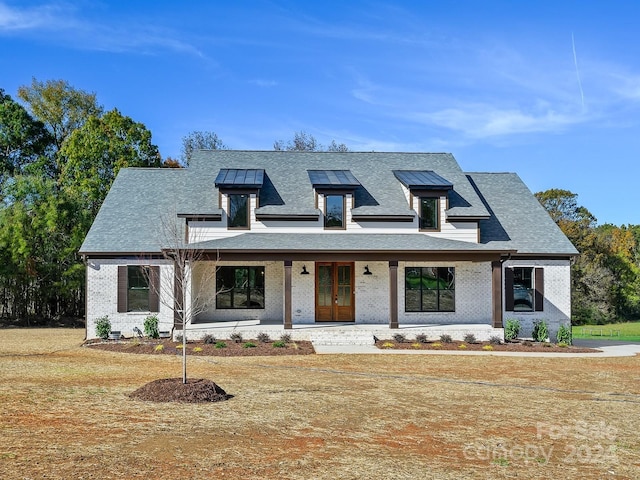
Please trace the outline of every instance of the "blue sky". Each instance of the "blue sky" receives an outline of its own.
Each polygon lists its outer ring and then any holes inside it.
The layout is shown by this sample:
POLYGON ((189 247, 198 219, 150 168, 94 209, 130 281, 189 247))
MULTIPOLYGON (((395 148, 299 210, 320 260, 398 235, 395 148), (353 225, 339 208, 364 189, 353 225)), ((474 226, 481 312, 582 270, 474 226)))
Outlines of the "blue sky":
POLYGON ((465 171, 512 171, 518 173, 533 192, 559 187, 579 194, 578 201, 596 216, 599 223, 640 224, 640 192, 638 153, 640 149, 640 2, 518 1, 257 1, 12 1, 0 0, 0 87, 15 98, 18 87, 37 80, 64 79, 77 88, 95 92, 106 109, 114 108, 148 126, 163 156, 179 157, 182 137, 194 130, 214 130, 231 149, 272 149, 274 140, 289 140, 295 131, 305 130, 326 145, 333 139, 355 150, 452 152, 465 171))

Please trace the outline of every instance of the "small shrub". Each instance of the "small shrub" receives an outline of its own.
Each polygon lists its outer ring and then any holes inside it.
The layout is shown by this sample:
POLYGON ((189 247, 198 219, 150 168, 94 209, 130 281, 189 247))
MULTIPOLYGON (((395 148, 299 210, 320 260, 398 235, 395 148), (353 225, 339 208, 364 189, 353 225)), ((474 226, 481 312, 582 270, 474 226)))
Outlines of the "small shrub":
POLYGON ((482 346, 482 349, 486 351, 490 351, 494 350, 494 349, 493 345, 489 344, 482 346))
POLYGON ((95 329, 96 335, 100 338, 107 339, 111 331, 111 324, 107 314, 106 316, 101 317, 96 320, 95 329))
POLYGON ((515 340, 518 336, 520 332, 521 325, 519 319, 507 319, 506 324, 504 330, 504 336, 506 341, 511 341, 515 340))
POLYGON ((394 344, 390 342, 384 342, 381 346, 382 348, 389 349, 394 347, 394 344))
POLYGON ((181 334, 177 334, 174 341, 178 343, 182 343, 183 341, 183 335, 181 334))
POLYGON ((198 346, 196 347, 194 347, 193 350, 194 353, 198 353, 203 351, 203 348, 198 346))
POLYGON ((234 332, 230 334, 230 339, 236 343, 241 343, 243 339, 242 334, 239 332, 234 332))
POLYGON ((533 346, 533 342, 526 340, 528 341, 524 341, 523 340, 522 345, 526 347, 531 347, 533 346))
POLYGON ((280 340, 278 341, 273 342, 272 346, 275 348, 285 348, 287 343, 287 342, 280 340))
POLYGON ((417 335, 416 336, 416 341, 420 343, 428 343, 428 339, 426 334, 419 334, 417 335))
POLYGON ((147 337, 155 339, 159 338, 158 322, 159 322, 157 315, 150 315, 145 318, 144 323, 144 332, 147 337))
POLYGON ((422 348, 422 344, 419 342, 414 342, 416 343, 412 343, 411 345, 413 348, 418 349, 422 348))
POLYGON ((466 349, 467 347, 467 345, 463 343, 459 345, 458 348, 461 349, 466 349))
POLYGON ((257 336, 257 340, 262 343, 266 343, 270 342, 270 336, 265 332, 259 332, 257 336))
POLYGON ((394 341, 398 343, 402 343, 406 342, 406 337, 404 334, 400 333, 397 333, 393 335, 393 337, 394 341))
POLYGON ((572 334, 571 327, 567 327, 566 325, 561 325, 557 333, 556 337, 558 344, 563 343, 567 345, 572 345, 572 334))
POLYGON ((443 343, 452 343, 453 341, 452 337, 448 334, 442 334, 440 337, 440 341, 443 343))
POLYGON ((280 337, 280 341, 286 343, 290 343, 292 340, 291 334, 287 333, 283 333, 280 337))
POLYGON ((430 345, 434 348, 440 348, 442 347, 442 343, 438 342, 434 342, 434 343, 430 345))
POLYGON ((254 343, 250 342, 246 342, 241 346, 244 348, 254 348, 258 346, 254 343))
POLYGON ((160 353, 164 351, 164 345, 160 344, 155 346, 154 351, 160 353))
POLYGON ((183 349, 183 345, 181 344, 177 344, 175 348, 181 350, 183 349))
POLYGON ((216 343, 215 341, 214 347, 219 349, 228 347, 227 346, 227 344, 223 341, 217 341, 216 343))
POLYGON ((568 343, 564 342, 558 342, 557 345, 558 347, 562 348, 566 348, 570 345, 568 343))
POLYGON ((545 342, 549 337, 548 330, 548 326, 544 320, 540 320, 538 321, 534 321, 533 326, 532 336, 534 341, 539 342, 545 342))
POLYGON ((214 336, 211 334, 205 334, 203 337, 203 343, 206 344, 215 344, 216 340, 214 336))
POLYGON ((502 344, 502 340, 500 336, 496 335, 489 337, 489 343, 494 345, 498 345, 502 344))
POLYGON ((464 341, 469 344, 473 344, 477 343, 477 340, 474 334, 473 333, 469 333, 464 336, 464 341))

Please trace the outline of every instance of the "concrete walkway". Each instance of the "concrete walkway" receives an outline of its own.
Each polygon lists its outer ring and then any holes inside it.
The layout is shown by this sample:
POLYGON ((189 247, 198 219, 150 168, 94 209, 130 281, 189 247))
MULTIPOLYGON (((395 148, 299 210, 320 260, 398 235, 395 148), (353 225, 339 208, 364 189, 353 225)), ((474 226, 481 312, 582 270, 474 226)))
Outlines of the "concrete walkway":
POLYGON ((317 354, 366 354, 425 355, 472 355, 511 356, 545 358, 594 358, 627 357, 634 356, 640 353, 640 344, 626 344, 620 345, 602 346, 598 347, 599 353, 563 353, 541 352, 510 352, 488 351, 468 351, 446 350, 416 350, 380 349, 372 345, 313 345, 317 354))

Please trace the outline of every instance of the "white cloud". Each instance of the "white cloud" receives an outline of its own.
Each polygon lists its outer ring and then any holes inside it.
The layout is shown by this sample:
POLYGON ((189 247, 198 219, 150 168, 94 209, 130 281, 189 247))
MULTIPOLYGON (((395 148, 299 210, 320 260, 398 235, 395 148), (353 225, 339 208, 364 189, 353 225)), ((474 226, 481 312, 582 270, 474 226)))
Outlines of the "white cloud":
POLYGON ((59 29, 69 25, 68 14, 71 12, 57 5, 46 5, 30 8, 12 8, 4 3, 0 3, 0 32, 13 32, 46 28, 59 29))
POLYGON ((428 113, 420 113, 413 116, 416 120, 425 123, 463 133, 465 136, 478 139, 492 137, 526 133, 543 132, 558 132, 571 125, 586 121, 585 116, 559 113, 552 110, 536 113, 530 113, 515 109, 502 109, 487 105, 470 105, 465 108, 450 108, 428 113))
POLYGON ((107 20, 99 23, 81 18, 76 9, 71 7, 66 3, 52 3, 30 8, 12 7, 0 1, 0 34, 11 35, 27 35, 41 40, 52 41, 67 45, 77 49, 120 52, 129 51, 146 54, 159 50, 168 50, 186 53, 201 57, 205 56, 198 48, 179 38, 171 29, 132 23, 131 21, 109 24, 107 20))
POLYGON ((268 88, 278 86, 278 82, 274 80, 260 79, 253 79, 248 81, 248 83, 261 87, 268 88))

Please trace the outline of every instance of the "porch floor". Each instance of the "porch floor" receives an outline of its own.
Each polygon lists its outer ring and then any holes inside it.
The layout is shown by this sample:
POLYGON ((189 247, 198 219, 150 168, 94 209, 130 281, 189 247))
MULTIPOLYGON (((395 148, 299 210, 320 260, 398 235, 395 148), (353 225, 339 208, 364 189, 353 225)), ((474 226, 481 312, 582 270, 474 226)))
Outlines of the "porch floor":
POLYGON ((230 321, 211 323, 198 323, 187 325, 187 339, 201 339, 205 334, 210 334, 219 339, 228 339, 232 333, 240 333, 244 339, 255 339, 259 333, 267 333, 272 340, 278 340, 282 334, 290 334, 293 340, 304 340, 311 341, 316 345, 371 345, 375 343, 375 339, 385 340, 392 339, 395 334, 402 334, 410 341, 414 340, 416 335, 423 334, 430 340, 438 340, 440 335, 447 334, 451 336, 453 340, 463 340, 466 334, 473 334, 478 341, 486 341, 492 336, 498 336, 503 339, 504 330, 495 328, 488 324, 400 324, 398 329, 392 329, 386 324, 357 324, 349 322, 294 324, 292 329, 285 330, 282 322, 269 322, 254 320, 230 321))

